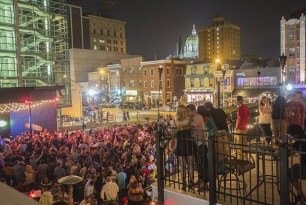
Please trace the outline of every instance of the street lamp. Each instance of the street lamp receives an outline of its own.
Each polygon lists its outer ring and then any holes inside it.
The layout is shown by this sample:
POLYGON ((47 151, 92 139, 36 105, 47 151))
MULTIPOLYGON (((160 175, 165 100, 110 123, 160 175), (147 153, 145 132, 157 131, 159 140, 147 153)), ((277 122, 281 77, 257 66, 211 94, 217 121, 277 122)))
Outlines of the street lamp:
MULTIPOLYGON (((163 148, 160 144, 164 141, 163 140, 162 126, 159 121, 160 119, 160 107, 159 103, 160 97, 160 90, 162 86, 161 76, 163 71, 163 69, 160 65, 159 69, 158 67, 159 81, 158 102, 157 107, 158 105, 158 118, 157 123, 156 142, 155 140, 156 145, 157 165, 157 167, 162 167, 164 166, 163 161, 163 148)), ((163 170, 161 169, 157 169, 157 176, 158 194, 158 198, 162 205, 164 202, 164 181, 163 183, 164 177, 163 170)))
POLYGON ((279 57, 279 61, 281 66, 282 71, 281 72, 281 91, 280 95, 282 94, 284 82, 286 80, 282 79, 284 78, 286 73, 284 69, 286 62, 287 58, 288 57, 284 55, 284 52, 283 55, 279 57))
MULTIPOLYGON (((259 70, 257 73, 258 77, 257 81, 258 93, 258 98, 259 96, 259 91, 260 77, 261 73, 259 70)), ((258 102, 259 102, 259 101, 258 100, 258 102)))
POLYGON ((225 104, 225 103, 224 99, 225 100, 224 94, 225 92, 225 84, 223 83, 225 83, 224 79, 225 79, 226 70, 224 69, 222 70, 223 84, 223 109, 225 104))
MULTIPOLYGON (((217 106, 218 104, 218 109, 220 109, 220 80, 218 77, 217 86, 217 93, 218 103, 217 106)), ((217 67, 217 71, 221 70, 221 64, 220 59, 216 59, 217 67)))

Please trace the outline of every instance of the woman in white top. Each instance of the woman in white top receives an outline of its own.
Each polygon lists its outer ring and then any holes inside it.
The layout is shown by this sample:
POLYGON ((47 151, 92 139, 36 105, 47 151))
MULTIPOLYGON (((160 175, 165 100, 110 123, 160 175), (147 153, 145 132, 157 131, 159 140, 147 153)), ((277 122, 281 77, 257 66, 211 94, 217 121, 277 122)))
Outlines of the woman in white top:
POLYGON ((258 124, 261 131, 264 136, 266 136, 266 141, 269 143, 271 140, 272 133, 271 128, 271 123, 272 119, 271 114, 271 106, 270 99, 265 96, 263 96, 260 101, 259 106, 259 120, 258 124))
POLYGON ((186 181, 186 164, 187 166, 188 170, 189 182, 188 180, 189 185, 193 184, 194 173, 193 168, 193 153, 194 149, 193 145, 194 141, 192 140, 191 131, 189 130, 181 130, 181 128, 187 125, 189 125, 189 119, 187 116, 187 108, 183 105, 179 105, 177 108, 175 119, 171 123, 171 127, 174 127, 179 130, 175 135, 176 139, 176 143, 175 155, 179 157, 178 158, 180 166, 180 172, 183 183, 182 190, 185 191, 187 186, 186 181))

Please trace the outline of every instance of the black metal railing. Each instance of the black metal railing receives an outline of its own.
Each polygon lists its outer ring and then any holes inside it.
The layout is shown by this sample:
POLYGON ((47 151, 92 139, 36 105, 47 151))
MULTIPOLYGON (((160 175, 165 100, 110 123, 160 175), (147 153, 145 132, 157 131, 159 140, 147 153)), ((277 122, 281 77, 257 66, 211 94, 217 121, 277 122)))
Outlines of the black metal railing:
MULTIPOLYGON (((297 196, 301 195, 292 184, 292 179, 298 180, 298 185, 302 188, 305 183, 306 178, 302 172, 304 167, 301 166, 300 156, 306 153, 296 149, 289 144, 284 142, 277 145, 272 145, 265 143, 265 140, 259 140, 246 134, 233 133, 229 132, 214 132, 212 137, 204 140, 204 134, 210 133, 205 130, 195 130, 180 132, 175 136, 166 135, 164 130, 169 129, 165 127, 156 135, 160 142, 160 148, 156 158, 161 158, 159 169, 159 187, 161 193, 165 189, 172 189, 179 190, 183 194, 188 194, 208 200, 212 204, 282 204, 287 205, 296 200, 297 196), (294 176, 290 168, 295 169, 294 174, 300 173, 300 176, 294 176), (199 179, 203 179, 201 183, 196 183, 199 179), (245 139, 244 143, 241 142, 245 139)), ((164 198, 160 200, 164 203, 164 198)))

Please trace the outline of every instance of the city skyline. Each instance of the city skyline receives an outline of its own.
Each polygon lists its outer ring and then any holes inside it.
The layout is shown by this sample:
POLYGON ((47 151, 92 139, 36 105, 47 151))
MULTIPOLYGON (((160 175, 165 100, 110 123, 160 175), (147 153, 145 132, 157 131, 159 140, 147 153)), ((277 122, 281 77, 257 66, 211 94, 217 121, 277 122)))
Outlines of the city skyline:
MULTIPOLYGON (((196 0, 190 1, 187 5, 186 1, 157 1, 150 2, 137 0, 131 0, 127 1, 119 0, 114 0, 112 15, 114 19, 126 22, 127 54, 141 55, 146 58, 154 59, 155 57, 163 59, 170 55, 177 56, 177 44, 181 32, 183 45, 184 47, 186 38, 191 34, 193 24, 195 24, 197 30, 211 25, 213 19, 218 12, 228 21, 239 26, 241 30, 241 54, 256 54, 263 58, 277 58, 280 54, 280 21, 283 15, 288 21, 291 13, 306 7, 306 1, 302 0, 286 1, 279 1, 275 0, 267 1, 262 0, 250 1, 235 0, 231 1, 218 0, 214 1, 204 1, 196 0)), ((92 12, 96 12, 97 4, 100 0, 91 0, 90 2, 83 0, 67 0, 67 3, 82 6, 84 13, 92 12)))

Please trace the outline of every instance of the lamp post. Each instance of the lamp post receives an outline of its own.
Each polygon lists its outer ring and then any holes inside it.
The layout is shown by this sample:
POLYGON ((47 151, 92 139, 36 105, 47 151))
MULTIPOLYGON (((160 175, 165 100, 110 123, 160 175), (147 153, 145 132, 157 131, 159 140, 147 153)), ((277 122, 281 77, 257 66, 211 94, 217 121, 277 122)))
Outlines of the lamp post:
POLYGON ((288 57, 284 55, 284 52, 283 55, 279 57, 279 61, 281 66, 282 71, 281 72, 281 91, 280 95, 282 94, 283 90, 284 81, 286 81, 282 78, 284 78, 286 73, 284 69, 286 62, 287 58, 288 57))
MULTIPOLYGON (((258 91, 257 89, 258 93, 258 98, 259 96, 259 91, 260 77, 261 73, 259 70, 257 73, 258 77, 257 82, 258 91)), ((258 102, 259 102, 259 101, 258 100, 258 102)))
POLYGON ((224 102, 225 99, 224 95, 225 93, 225 84, 223 83, 225 83, 224 79, 225 79, 226 70, 224 69, 222 70, 223 84, 223 95, 222 93, 223 97, 223 106, 222 106, 224 109, 225 101, 224 102))
MULTIPOLYGON (((163 147, 161 147, 162 137, 162 130, 160 122, 159 123, 160 117, 160 108, 159 104, 160 96, 160 91, 162 84, 161 77, 163 70, 164 69, 160 66, 158 69, 159 79, 159 84, 158 99, 157 103, 158 109, 157 129, 156 136, 156 149, 157 163, 157 167, 164 167, 163 160, 163 147)), ((157 173, 158 193, 158 199, 161 204, 164 204, 164 184, 163 169, 157 169, 157 173)))
MULTIPOLYGON (((217 106, 218 104, 218 109, 220 109, 220 80, 218 77, 217 84, 217 95, 218 101, 217 106)), ((221 64, 220 59, 216 59, 217 67, 217 71, 221 70, 221 64)))

